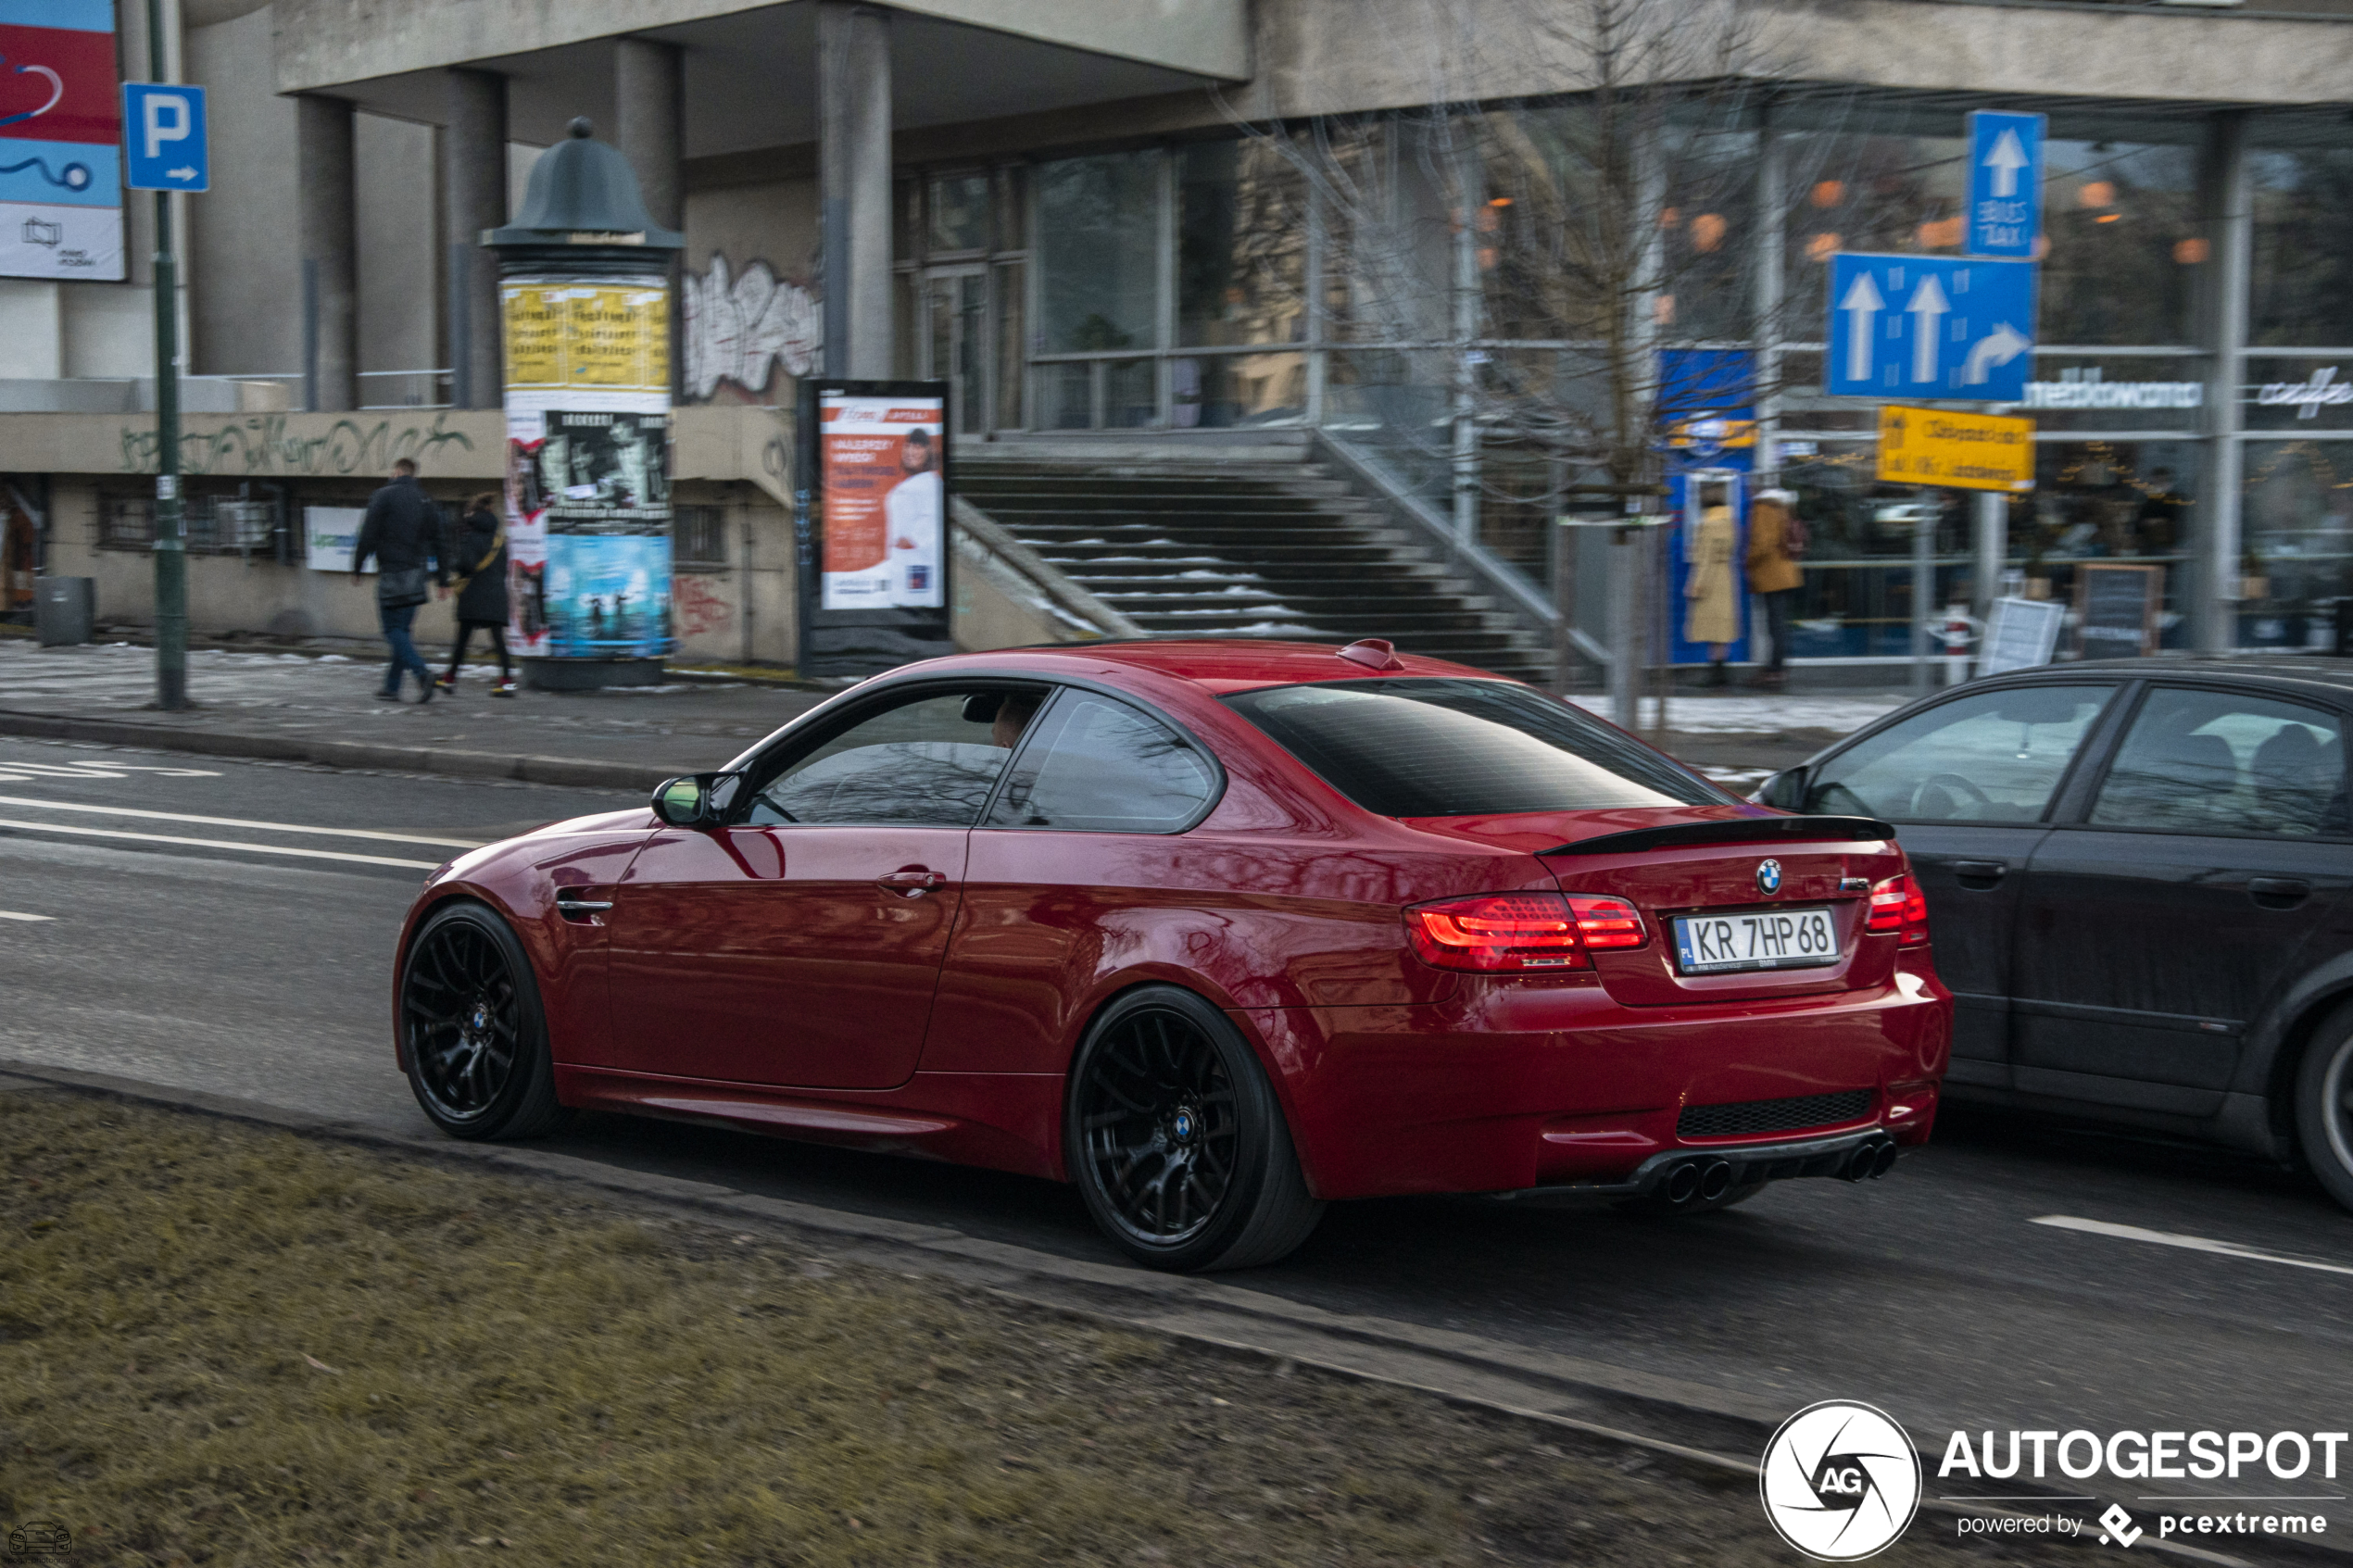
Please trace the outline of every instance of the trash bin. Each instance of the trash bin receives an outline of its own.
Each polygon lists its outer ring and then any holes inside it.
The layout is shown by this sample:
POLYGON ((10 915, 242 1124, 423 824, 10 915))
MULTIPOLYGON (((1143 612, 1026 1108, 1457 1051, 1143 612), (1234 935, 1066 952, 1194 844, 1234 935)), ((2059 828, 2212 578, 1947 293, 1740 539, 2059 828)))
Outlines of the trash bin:
POLYGON ((35 580, 35 628, 39 646, 47 646, 82 644, 91 640, 94 620, 94 578, 45 576, 35 580))

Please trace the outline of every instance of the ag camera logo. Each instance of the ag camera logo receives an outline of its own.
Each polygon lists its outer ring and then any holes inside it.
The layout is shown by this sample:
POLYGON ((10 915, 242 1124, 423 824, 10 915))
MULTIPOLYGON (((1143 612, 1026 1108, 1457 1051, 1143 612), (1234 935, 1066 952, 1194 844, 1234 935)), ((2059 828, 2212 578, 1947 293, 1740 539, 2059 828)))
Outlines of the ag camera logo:
POLYGON ((1875 1555, 1901 1537, 1916 1513, 1923 1488, 1921 1465, 1908 1436, 1888 1414, 1868 1404, 1831 1399, 1806 1408, 1783 1423, 1768 1444, 1760 1472, 1760 1495, 1769 1521, 1787 1544, 1818 1562, 1854 1562, 1875 1555))

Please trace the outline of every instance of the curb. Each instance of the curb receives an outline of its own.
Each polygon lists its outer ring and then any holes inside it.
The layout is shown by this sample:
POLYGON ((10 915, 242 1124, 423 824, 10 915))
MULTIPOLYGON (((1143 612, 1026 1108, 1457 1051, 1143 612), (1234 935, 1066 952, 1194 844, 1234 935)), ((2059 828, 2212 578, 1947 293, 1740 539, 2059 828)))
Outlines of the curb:
POLYGON ((255 759, 305 762, 335 768, 380 770, 601 789, 649 791, 675 771, 648 765, 556 757, 264 735, 0 710, 0 734, 65 740, 255 759))
MULTIPOLYGON (((1332 1311, 1211 1277, 1164 1274, 975 1237, 947 1226, 872 1216, 534 1148, 399 1134, 308 1111, 82 1071, 0 1060, 0 1094, 41 1087, 244 1122, 304 1135, 523 1177, 571 1182, 645 1203, 846 1243, 864 1260, 923 1272, 1046 1311, 1423 1394, 1452 1404, 1506 1415, 1674 1461, 1694 1473, 1755 1478, 1759 1463, 1726 1445, 1758 1454, 1782 1413, 1734 1392, 1402 1322, 1332 1311), (1643 1419, 1682 1428, 1691 1442, 1630 1429, 1621 1422, 1643 1419)), ((1944 1517, 2019 1518, 2017 1508, 1922 1498, 1919 1512, 1944 1517)), ((2252 1566, 2221 1553, 2151 1537, 2144 1545, 2158 1555, 2236 1568, 2252 1566)), ((2299 1558, 2308 1562, 2343 1561, 2343 1549, 2331 1547, 2299 1558)))

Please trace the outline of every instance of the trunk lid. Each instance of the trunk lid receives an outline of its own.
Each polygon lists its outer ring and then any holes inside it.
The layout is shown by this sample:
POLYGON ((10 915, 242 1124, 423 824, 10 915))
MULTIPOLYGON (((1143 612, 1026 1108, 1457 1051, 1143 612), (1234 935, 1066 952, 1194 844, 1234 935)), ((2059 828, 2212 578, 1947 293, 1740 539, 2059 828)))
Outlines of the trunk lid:
POLYGON ((1892 935, 1865 940, 1864 921, 1869 887, 1906 870, 1890 825, 1866 818, 1793 816, 1747 805, 1425 820, 1416 826, 1535 854, 1565 893, 1622 897, 1641 911, 1649 939, 1640 948, 1593 953, 1594 971, 1613 999, 1629 1006, 1690 1005, 1832 994, 1885 985, 1893 972, 1898 944, 1892 935), (1824 965, 1683 974, 1678 965, 1677 916, 1716 916, 1744 931, 1739 917, 1814 909, 1827 909, 1840 957, 1824 965), (1759 870, 1768 859, 1778 863, 1779 878, 1768 890, 1759 870))

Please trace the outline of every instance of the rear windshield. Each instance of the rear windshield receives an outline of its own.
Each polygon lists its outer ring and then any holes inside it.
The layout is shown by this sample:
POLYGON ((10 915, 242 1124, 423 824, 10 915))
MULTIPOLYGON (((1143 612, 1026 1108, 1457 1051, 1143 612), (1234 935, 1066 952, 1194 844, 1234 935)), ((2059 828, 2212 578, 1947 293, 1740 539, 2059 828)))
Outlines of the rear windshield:
POLYGON ((1447 816, 1725 803, 1732 797, 1661 755, 1569 707, 1514 683, 1466 679, 1392 679, 1275 687, 1235 694, 1223 700, 1349 798, 1376 814, 1395 817, 1447 816))

